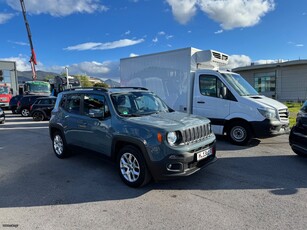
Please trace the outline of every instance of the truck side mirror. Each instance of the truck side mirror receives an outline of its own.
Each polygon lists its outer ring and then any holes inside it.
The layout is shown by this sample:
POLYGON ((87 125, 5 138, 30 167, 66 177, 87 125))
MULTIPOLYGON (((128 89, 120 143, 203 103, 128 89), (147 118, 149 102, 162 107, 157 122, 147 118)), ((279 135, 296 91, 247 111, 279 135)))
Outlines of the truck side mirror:
POLYGON ((226 98, 227 94, 227 89, 224 85, 223 87, 220 87, 220 95, 222 98, 226 98))

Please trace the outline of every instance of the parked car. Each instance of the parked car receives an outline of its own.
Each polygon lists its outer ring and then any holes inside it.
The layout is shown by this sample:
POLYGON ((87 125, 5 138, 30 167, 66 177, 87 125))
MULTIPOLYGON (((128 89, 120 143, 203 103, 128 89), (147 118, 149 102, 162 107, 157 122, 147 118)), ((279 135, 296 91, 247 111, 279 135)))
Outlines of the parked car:
POLYGON ((17 96, 13 96, 10 101, 9 104, 9 108, 12 112, 14 114, 18 113, 17 112, 17 104, 19 100, 24 96, 22 95, 15 95, 17 96))
POLYGON ((303 156, 307 156, 307 101, 305 101, 305 102, 301 108, 297 115, 296 122, 296 123, 292 128, 289 137, 289 143, 293 151, 298 155, 303 156))
POLYGON ((5 122, 5 114, 2 108, 0 106, 0 124, 4 124, 5 122))
POLYGON ((30 116, 32 116, 34 121, 42 121, 48 119, 49 121, 51 114, 51 112, 54 107, 56 101, 56 97, 52 96, 48 97, 41 97, 37 98, 30 108, 30 116))
POLYGON ((158 96, 144 88, 114 88, 106 89, 102 88, 82 89, 75 88, 59 94, 49 122, 49 131, 55 155, 59 158, 64 158, 69 155, 72 147, 85 150, 84 152, 94 151, 107 156, 115 161, 120 176, 124 183, 132 187, 139 187, 148 183, 152 178, 156 181, 161 179, 187 176, 196 172, 216 160, 216 138, 212 131, 209 119, 185 113, 177 112, 169 108, 158 96))
POLYGON ((30 115, 30 108, 33 103, 34 103, 37 98, 42 97, 44 97, 41 95, 25 95, 18 101, 17 106, 17 113, 21 114, 22 116, 27 117, 30 115))

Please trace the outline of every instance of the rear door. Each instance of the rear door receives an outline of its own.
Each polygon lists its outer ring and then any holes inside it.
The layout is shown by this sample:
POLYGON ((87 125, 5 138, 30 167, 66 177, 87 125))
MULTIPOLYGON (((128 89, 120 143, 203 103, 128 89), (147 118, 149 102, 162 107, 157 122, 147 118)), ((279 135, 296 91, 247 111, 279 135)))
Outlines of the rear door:
POLYGON ((84 94, 83 101, 83 109, 82 124, 86 131, 86 137, 83 137, 86 139, 87 147, 88 148, 94 151, 110 156, 111 152, 112 136, 111 119, 109 111, 104 95, 98 94, 84 94), (91 117, 91 114, 95 111, 96 113, 100 112, 104 114, 104 116, 99 118, 95 117, 91 117))

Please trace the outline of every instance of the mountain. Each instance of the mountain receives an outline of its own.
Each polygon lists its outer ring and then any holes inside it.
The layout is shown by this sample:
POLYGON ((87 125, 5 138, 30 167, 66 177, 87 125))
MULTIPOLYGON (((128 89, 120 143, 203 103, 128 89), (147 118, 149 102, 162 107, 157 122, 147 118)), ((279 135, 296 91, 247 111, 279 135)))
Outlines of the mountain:
MULTIPOLYGON (((19 83, 23 83, 23 82, 32 80, 32 71, 17 71, 17 75, 18 81, 19 83)), ((37 80, 45 80, 47 76, 48 77, 53 76, 58 76, 59 74, 57 73, 41 71, 36 71, 36 74, 37 80)))
POLYGON ((116 81, 109 79, 105 81, 103 81, 111 87, 119 87, 120 85, 120 83, 116 81))

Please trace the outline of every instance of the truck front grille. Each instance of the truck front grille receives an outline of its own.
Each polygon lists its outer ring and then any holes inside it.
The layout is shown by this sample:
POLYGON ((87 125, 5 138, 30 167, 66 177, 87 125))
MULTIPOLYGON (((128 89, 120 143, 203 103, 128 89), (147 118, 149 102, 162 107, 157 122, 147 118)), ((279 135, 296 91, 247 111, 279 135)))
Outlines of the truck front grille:
POLYGON ((278 111, 280 120, 286 122, 289 120, 289 113, 288 109, 281 109, 278 111))
POLYGON ((182 143, 187 145, 193 143, 198 142, 204 139, 209 137, 212 133, 210 124, 205 124, 205 125, 193 127, 182 131, 181 133, 182 137, 182 143))

